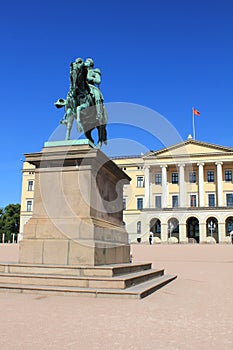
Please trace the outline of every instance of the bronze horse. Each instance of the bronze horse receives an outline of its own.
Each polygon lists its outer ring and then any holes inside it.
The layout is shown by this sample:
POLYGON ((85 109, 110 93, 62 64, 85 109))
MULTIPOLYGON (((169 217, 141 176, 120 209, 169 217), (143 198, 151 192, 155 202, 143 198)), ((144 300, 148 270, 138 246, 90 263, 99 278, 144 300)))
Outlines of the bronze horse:
POLYGON ((61 123, 66 125, 66 135, 65 139, 69 141, 72 127, 75 118, 77 121, 77 128, 79 132, 83 131, 86 137, 94 144, 94 140, 91 134, 96 127, 98 131, 98 147, 100 148, 103 142, 107 145, 107 134, 106 129, 107 119, 107 113, 103 103, 103 97, 101 91, 94 85, 89 83, 87 78, 88 74, 88 68, 82 59, 78 58, 75 62, 71 63, 70 68, 70 88, 66 100, 60 99, 54 104, 58 108, 65 107, 65 115, 61 121, 61 123))

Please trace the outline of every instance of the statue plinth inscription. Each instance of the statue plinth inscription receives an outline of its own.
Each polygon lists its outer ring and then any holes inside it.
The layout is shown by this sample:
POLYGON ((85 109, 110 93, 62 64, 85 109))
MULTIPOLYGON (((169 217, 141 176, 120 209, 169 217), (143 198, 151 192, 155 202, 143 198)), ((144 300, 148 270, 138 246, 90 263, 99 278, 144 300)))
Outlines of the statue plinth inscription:
POLYGON ((83 144, 78 144, 68 145, 64 140, 64 144, 53 142, 47 143, 40 153, 26 154, 26 161, 35 165, 35 183, 33 209, 33 217, 24 225, 24 236, 20 244, 19 263, 71 265, 96 265, 122 263, 130 262, 130 250, 127 233, 122 225, 123 219, 123 185, 130 182, 130 178, 99 150, 93 147, 87 142, 83 144))

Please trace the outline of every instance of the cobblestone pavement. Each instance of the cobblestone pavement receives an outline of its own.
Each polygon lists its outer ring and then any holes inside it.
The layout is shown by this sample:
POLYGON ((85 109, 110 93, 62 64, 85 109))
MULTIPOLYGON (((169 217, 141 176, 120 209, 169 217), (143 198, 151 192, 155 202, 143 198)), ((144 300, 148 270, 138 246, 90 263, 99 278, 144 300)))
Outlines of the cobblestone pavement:
MULTIPOLYGON (((118 350, 122 349, 143 350, 173 350, 177 349, 182 350, 196 349, 229 350, 233 349, 233 245, 132 245, 133 261, 153 261, 153 267, 164 267, 166 273, 176 273, 178 278, 161 289, 144 299, 140 300, 107 299, 84 297, 49 296, 30 294, 6 293, 0 292, 0 321, 1 327, 0 350, 45 350, 49 349, 64 350, 78 349, 91 350, 118 350)), ((0 261, 17 261, 18 255, 18 245, 0 245, 0 261)))

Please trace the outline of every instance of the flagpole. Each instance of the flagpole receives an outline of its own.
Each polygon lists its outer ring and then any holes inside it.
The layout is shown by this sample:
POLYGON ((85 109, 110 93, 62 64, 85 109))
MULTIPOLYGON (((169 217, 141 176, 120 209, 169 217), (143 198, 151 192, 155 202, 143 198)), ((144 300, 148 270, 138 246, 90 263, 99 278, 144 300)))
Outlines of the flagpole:
POLYGON ((192 107, 192 120, 193 134, 193 138, 195 141, 195 128, 194 113, 194 107, 192 107))

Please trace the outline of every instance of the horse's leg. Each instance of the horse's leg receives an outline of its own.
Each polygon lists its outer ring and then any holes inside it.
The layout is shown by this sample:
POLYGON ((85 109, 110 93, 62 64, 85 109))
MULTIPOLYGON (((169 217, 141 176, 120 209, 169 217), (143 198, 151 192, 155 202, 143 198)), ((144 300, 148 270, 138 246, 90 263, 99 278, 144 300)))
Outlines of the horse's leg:
POLYGON ((97 147, 100 149, 102 146, 102 140, 103 142, 102 137, 102 125, 98 125, 100 126, 97 126, 98 134, 98 142, 97 147))
POLYGON ((103 124, 101 125, 102 129, 102 140, 106 146, 107 144, 107 135, 106 124, 103 124))
POLYGON ((78 132, 82 132, 83 130, 80 118, 80 114, 82 109, 81 106, 78 106, 77 109, 77 126, 78 132))
POLYGON ((74 119, 74 115, 73 115, 71 110, 70 109, 67 113, 67 122, 66 127, 67 127, 66 131, 66 135, 65 140, 70 140, 70 135, 74 119))
POLYGON ((83 130, 82 124, 80 118, 80 114, 82 110, 87 108, 88 106, 87 102, 82 104, 77 107, 77 128, 79 132, 82 132, 83 130))
POLYGON ((60 124, 62 124, 67 125, 67 121, 66 116, 67 118, 66 113, 63 118, 60 120, 60 124))
POLYGON ((104 124, 102 124, 97 127, 98 131, 98 148, 101 148, 103 141, 106 146, 107 144, 107 136, 106 125, 104 124))
POLYGON ((70 140, 70 136, 72 125, 72 124, 68 122, 66 126, 67 126, 66 133, 65 141, 66 140, 70 140))
POLYGON ((103 141, 107 146, 107 134, 106 129, 107 117, 107 113, 104 107, 103 103, 103 99, 102 95, 99 90, 95 89, 93 89, 94 99, 95 99, 96 113, 96 118, 98 121, 99 124, 101 124, 97 126, 98 132, 98 148, 101 148, 103 141))

